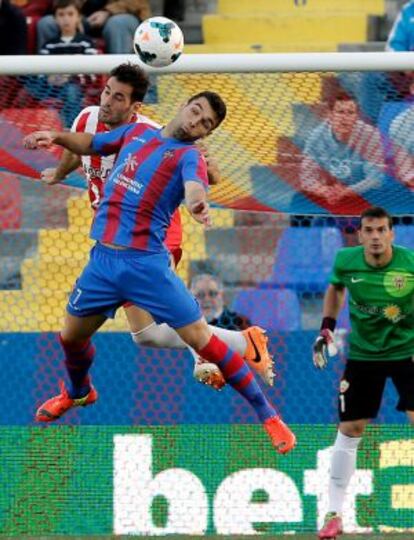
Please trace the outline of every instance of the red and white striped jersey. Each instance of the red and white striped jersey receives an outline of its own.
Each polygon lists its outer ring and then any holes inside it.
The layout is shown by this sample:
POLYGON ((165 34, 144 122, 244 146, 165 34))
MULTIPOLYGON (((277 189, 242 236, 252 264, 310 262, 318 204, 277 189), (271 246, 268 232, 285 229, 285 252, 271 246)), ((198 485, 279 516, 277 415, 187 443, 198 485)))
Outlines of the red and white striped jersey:
MULTIPOLYGON (((93 155, 91 156, 81 156, 82 165, 88 184, 88 191, 91 204, 95 210, 98 206, 102 193, 103 185, 109 173, 113 167, 116 155, 104 156, 93 155)), ((99 121, 99 106, 89 106, 81 111, 74 121, 71 130, 73 132, 88 133, 95 134, 109 131, 105 124, 99 121)), ((134 115, 130 122, 144 122, 155 127, 161 126, 143 115, 134 115)))
MULTIPOLYGON (((92 208, 96 209, 102 196, 104 183, 114 165, 116 155, 105 156, 94 155, 90 156, 81 156, 82 165, 88 184, 88 193, 92 208)), ((99 106, 90 106, 83 109, 76 118, 73 123, 71 130, 72 132, 89 133, 93 134, 107 132, 109 131, 106 125, 99 121, 99 106)), ((177 265, 181 254, 182 232, 181 217, 178 208, 172 217, 170 224, 166 234, 165 243, 167 247, 173 254, 177 265), (179 251, 179 256, 175 255, 179 251)), ((137 114, 131 119, 131 123, 136 122, 143 122, 155 127, 162 127, 157 123, 143 115, 137 114)))

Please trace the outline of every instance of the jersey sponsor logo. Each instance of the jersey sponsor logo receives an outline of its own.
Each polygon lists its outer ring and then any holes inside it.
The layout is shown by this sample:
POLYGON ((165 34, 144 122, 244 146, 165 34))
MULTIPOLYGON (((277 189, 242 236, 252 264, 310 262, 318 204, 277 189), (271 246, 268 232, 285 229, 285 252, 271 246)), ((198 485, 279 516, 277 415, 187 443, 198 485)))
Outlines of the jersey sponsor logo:
POLYGON ((122 163, 115 168, 112 173, 113 181, 116 184, 136 194, 140 194, 143 187, 143 184, 137 180, 134 179, 133 176, 138 166, 138 161, 132 153, 129 153, 122 163), (132 175, 132 177, 123 174, 124 171, 132 175))
POLYGON ((84 168, 85 175, 91 178, 98 178, 104 180, 108 177, 110 171, 111 171, 112 167, 108 168, 102 167, 104 166, 99 167, 95 167, 86 165, 84 165, 83 170, 84 168))
POLYGON ((364 279, 362 278, 357 278, 351 277, 351 283, 358 283, 364 281, 364 279))
POLYGON ((379 306, 368 305, 362 304, 354 303, 355 307, 360 311, 364 313, 374 315, 378 315, 382 313, 383 312, 383 308, 379 306))
POLYGON ((395 304, 390 304, 384 307, 382 306, 367 305, 354 303, 355 307, 360 311, 367 314, 372 315, 381 315, 392 323, 396 323, 406 317, 402 312, 399 306, 395 304))
POLYGON ((396 323, 402 319, 404 318, 404 316, 401 311, 401 310, 398 305, 392 304, 387 306, 383 309, 383 313, 384 317, 394 323, 396 323))

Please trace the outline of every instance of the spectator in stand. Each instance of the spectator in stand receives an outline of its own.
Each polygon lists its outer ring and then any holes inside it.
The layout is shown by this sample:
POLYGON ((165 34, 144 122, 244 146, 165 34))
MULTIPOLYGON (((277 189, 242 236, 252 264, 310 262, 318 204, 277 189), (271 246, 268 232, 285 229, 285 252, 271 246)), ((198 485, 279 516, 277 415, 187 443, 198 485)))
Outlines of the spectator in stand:
MULTIPOLYGON (((58 36, 45 43, 40 52, 45 55, 64 54, 96 54, 97 50, 89 37, 79 31, 81 16, 79 0, 55 0, 53 8, 55 21, 59 30, 58 36)), ((57 98, 63 105, 60 111, 65 126, 71 126, 82 105, 82 89, 81 85, 83 76, 72 76, 61 74, 28 78, 26 87, 37 99, 57 98)))
POLYGON ((97 52, 91 39, 79 30, 81 25, 81 9, 79 0, 55 0, 53 7, 54 13, 54 18, 58 28, 58 36, 46 42, 40 50, 40 54, 96 54, 97 52))
POLYGON ((27 33, 26 20, 24 15, 18 7, 11 5, 10 0, 0 0, 0 55, 21 55, 27 53, 27 33))
POLYGON ((26 19, 27 29, 27 54, 35 54, 37 51, 36 43, 37 23, 42 16, 52 12, 53 2, 52 0, 10 0, 11 4, 19 8, 23 13, 26 19))
POLYGON ((389 35, 386 46, 386 50, 393 52, 414 51, 414 27, 412 22, 414 19, 414 1, 410 1, 404 5, 394 23, 389 35))
POLYGON ((211 274, 199 274, 192 279, 190 288, 192 293, 199 303, 203 314, 208 323, 211 325, 230 330, 244 330, 251 326, 250 321, 245 317, 235 312, 230 311, 225 305, 224 300, 224 288, 223 284, 219 278, 211 274))
MULTIPOLYGON (((84 17, 83 23, 85 31, 92 36, 103 36, 105 43, 105 49, 107 53, 114 54, 120 54, 132 52, 133 35, 140 21, 151 16, 151 12, 148 0, 86 0, 82 5, 82 13, 84 17)), ((57 37, 58 29, 55 21, 53 17, 49 15, 41 19, 38 24, 38 49, 41 50, 45 42, 57 37)))

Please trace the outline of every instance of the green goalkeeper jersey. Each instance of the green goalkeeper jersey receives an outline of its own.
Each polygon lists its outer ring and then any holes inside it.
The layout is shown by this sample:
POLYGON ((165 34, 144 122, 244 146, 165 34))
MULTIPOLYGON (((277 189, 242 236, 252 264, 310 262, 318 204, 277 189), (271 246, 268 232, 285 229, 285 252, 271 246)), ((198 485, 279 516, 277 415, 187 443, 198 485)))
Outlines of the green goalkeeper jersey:
POLYGON ((380 268, 369 265, 365 259, 363 246, 340 249, 337 254, 331 278, 331 284, 343 286, 348 289, 351 329, 349 345, 349 358, 355 360, 400 360, 414 356, 414 251, 394 244, 392 260, 385 266, 380 268))

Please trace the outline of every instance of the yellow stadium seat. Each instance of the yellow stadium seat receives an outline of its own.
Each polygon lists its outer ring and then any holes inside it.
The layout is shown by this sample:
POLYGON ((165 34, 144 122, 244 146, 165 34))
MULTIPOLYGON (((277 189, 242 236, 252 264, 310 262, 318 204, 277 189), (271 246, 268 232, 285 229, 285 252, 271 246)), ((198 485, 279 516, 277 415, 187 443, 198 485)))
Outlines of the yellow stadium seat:
POLYGON ((238 43, 242 42, 249 45, 278 43, 285 44, 302 42, 307 43, 313 42, 316 35, 319 42, 358 42, 365 41, 367 36, 367 17, 363 14, 350 14, 346 13, 339 17, 335 14, 318 14, 268 16, 260 14, 241 16, 205 15, 202 20, 203 32, 206 43, 238 43))
POLYGON ((267 43, 263 44, 259 43, 254 44, 238 43, 214 43, 194 44, 186 45, 186 54, 222 54, 245 53, 259 53, 304 52, 335 52, 337 49, 337 42, 322 42, 316 41, 311 43, 298 42, 296 43, 267 43))
POLYGON ((384 0, 308 0, 302 4, 300 0, 297 5, 291 0, 256 0, 253 2, 250 0, 218 0, 217 13, 225 15, 268 13, 272 13, 280 15, 285 14, 298 14, 314 12, 324 12, 329 11, 337 13, 349 12, 379 15, 384 14, 385 6, 384 0))
POLYGON ((89 199, 86 193, 80 197, 71 197, 68 201, 68 208, 69 228, 88 234, 90 229, 91 221, 93 217, 93 212, 90 205, 89 199))

